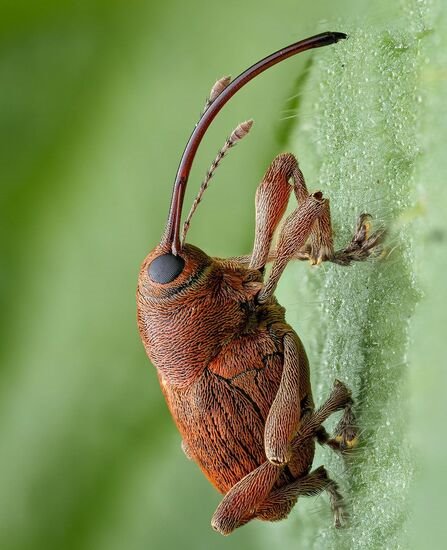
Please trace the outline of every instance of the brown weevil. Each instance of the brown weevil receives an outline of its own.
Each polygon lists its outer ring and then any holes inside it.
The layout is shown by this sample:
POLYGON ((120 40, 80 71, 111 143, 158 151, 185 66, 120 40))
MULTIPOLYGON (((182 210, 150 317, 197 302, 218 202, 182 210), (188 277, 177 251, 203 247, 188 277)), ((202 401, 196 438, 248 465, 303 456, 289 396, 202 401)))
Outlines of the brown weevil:
POLYGON ((148 356, 156 367, 162 391, 182 438, 182 448, 187 457, 194 460, 209 480, 224 496, 212 518, 212 527, 224 535, 255 518, 273 521, 287 517, 299 496, 315 495, 324 490, 329 494, 335 525, 340 527, 344 518, 344 503, 336 483, 328 475, 323 466, 311 471, 316 442, 328 445, 337 452, 344 452, 355 444, 357 436, 351 393, 343 383, 336 381, 327 401, 315 410, 311 389, 308 362, 303 345, 294 330, 285 322, 285 310, 274 297, 275 288, 288 262, 293 259, 308 260, 313 264, 328 261, 345 266, 368 258, 382 240, 383 231, 370 232, 368 214, 360 215, 352 241, 343 249, 334 251, 328 200, 319 192, 309 193, 295 156, 282 153, 273 160, 256 192, 256 226, 253 253, 248 256, 223 259, 210 257, 198 248, 183 242, 191 217, 218 164, 227 151, 250 131, 251 121, 240 124, 229 137, 210 168, 180 235, 180 224, 184 194, 194 156, 207 129, 218 112, 235 93, 257 75, 277 63, 302 51, 332 44, 347 37, 344 33, 326 32, 293 44, 261 60, 233 80, 224 77, 214 85, 204 111, 185 148, 175 180, 167 224, 160 243, 145 259, 140 269, 137 293, 138 327, 148 356), (282 224, 276 246, 272 244, 273 234, 284 214, 292 189, 298 205, 282 224), (321 425, 335 411, 344 411, 332 438, 321 425), (267 262, 274 262, 266 280, 264 270, 267 262))

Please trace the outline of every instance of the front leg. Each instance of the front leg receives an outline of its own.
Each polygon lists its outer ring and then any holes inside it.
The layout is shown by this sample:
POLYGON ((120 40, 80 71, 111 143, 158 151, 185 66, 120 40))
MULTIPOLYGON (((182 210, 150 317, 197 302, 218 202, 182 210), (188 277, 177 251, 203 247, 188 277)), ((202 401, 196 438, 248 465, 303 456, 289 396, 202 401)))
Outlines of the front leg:
POLYGON ((271 164, 256 192, 255 206, 256 216, 255 238, 252 256, 248 258, 249 268, 263 270, 267 261, 274 232, 285 212, 292 187, 289 183, 289 179, 294 175, 294 170, 296 165, 296 161, 292 154, 282 154, 277 156, 271 164))
POLYGON ((254 517, 257 506, 265 500, 269 494, 280 473, 280 469, 267 461, 260 466, 248 474, 230 489, 221 502, 213 515, 211 523, 212 527, 223 535, 228 535, 234 530, 254 517))
MULTIPOLYGON (((295 196, 299 206, 309 202, 310 195, 307 189, 303 175, 294 156, 290 154, 280 154, 272 163, 257 191, 256 200, 256 228, 255 245, 252 255, 242 256, 233 259, 245 266, 257 269, 263 269, 265 264, 273 261, 278 264, 275 268, 277 272, 270 282, 272 288, 262 294, 260 299, 265 300, 274 288, 285 264, 290 260, 308 260, 314 265, 326 261, 345 266, 357 261, 363 261, 373 254, 377 254, 386 234, 383 228, 371 233, 370 215, 365 213, 359 216, 354 234, 350 242, 345 248, 334 251, 333 236, 329 200, 323 200, 320 210, 307 229, 305 219, 300 220, 296 214, 293 215, 293 226, 286 227, 292 220, 286 220, 280 239, 287 242, 279 242, 276 248, 270 248, 274 231, 278 224, 286 206, 291 186, 287 183, 291 178, 295 196), (292 254, 284 256, 285 249, 293 248, 292 254)), ((300 211, 300 217, 305 213, 305 208, 300 211)), ((320 195, 314 193, 313 197, 320 195)))
MULTIPOLYGON (((252 256, 248 259, 249 267, 256 269, 263 269, 266 263, 271 260, 270 247, 274 232, 285 211, 292 186, 288 183, 291 179, 295 196, 299 206, 307 201, 310 196, 305 183, 304 177, 294 156, 288 152, 277 156, 270 166, 256 192, 256 224, 255 241, 252 256)), ((305 252, 312 259, 313 263, 317 263, 333 255, 333 247, 329 203, 325 201, 318 218, 314 220, 306 236, 310 243, 310 255, 305 252)), ((304 244, 296 244, 295 251, 304 244)), ((297 234, 306 227, 297 228, 297 234)), ((247 261, 244 257, 241 262, 245 263, 247 261)))
POLYGON ((265 452, 268 460, 274 464, 281 465, 289 461, 291 453, 290 441, 297 431, 300 419, 300 366, 298 345, 293 333, 285 334, 283 341, 284 349, 284 362, 281 380, 278 390, 269 412, 265 425, 264 438, 265 452))
POLYGON ((267 302, 273 294, 280 278, 287 264, 306 243, 311 235, 312 230, 316 222, 322 213, 326 210, 327 202, 323 197, 321 192, 316 192, 306 198, 286 219, 281 229, 274 263, 268 279, 264 287, 260 292, 258 296, 258 302, 263 303, 267 302))
POLYGON ((327 209, 315 225, 309 243, 295 254, 294 259, 303 260, 307 259, 313 264, 319 264, 323 261, 329 261, 339 265, 346 266, 356 261, 364 261, 374 254, 375 256, 380 250, 380 246, 384 239, 386 232, 382 227, 371 234, 371 216, 366 213, 361 214, 358 218, 354 234, 350 242, 345 248, 335 251, 333 250, 332 239, 332 233, 329 210, 329 203, 327 203, 327 209))

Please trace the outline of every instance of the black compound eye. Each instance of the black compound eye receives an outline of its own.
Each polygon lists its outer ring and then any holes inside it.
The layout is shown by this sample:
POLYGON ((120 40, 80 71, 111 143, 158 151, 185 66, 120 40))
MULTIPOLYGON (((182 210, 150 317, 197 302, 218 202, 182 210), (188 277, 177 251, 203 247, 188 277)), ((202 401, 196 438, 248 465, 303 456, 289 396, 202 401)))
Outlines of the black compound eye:
POLYGON ((164 284, 168 283, 174 280, 183 270, 185 262, 181 257, 170 254, 165 254, 157 257, 151 262, 147 269, 149 277, 153 282, 164 284))

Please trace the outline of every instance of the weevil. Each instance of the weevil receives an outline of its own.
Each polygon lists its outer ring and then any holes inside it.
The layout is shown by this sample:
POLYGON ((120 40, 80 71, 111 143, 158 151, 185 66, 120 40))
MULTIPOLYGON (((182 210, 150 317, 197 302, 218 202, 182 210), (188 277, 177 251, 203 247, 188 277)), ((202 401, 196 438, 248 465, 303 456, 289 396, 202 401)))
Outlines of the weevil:
POLYGON ((343 266, 366 259, 378 248, 383 236, 381 229, 371 233, 369 215, 361 214, 351 241, 344 249, 334 250, 329 203, 320 191, 309 193, 296 159, 292 154, 281 154, 273 160, 256 192, 256 228, 252 255, 226 259, 212 258, 195 246, 184 242, 191 218, 218 164, 228 150, 250 131, 252 120, 240 124, 229 137, 210 168, 181 232, 180 225, 184 195, 192 163, 201 140, 215 116, 233 95, 253 78, 275 64, 302 51, 332 44, 347 37, 344 33, 326 32, 295 43, 272 54, 252 66, 235 79, 223 78, 216 83, 183 153, 174 184, 167 224, 160 242, 142 262, 137 289, 137 315, 140 334, 148 356, 156 368, 163 394, 182 438, 182 447, 186 456, 196 462, 207 478, 224 496, 212 518, 212 527, 224 535, 255 518, 272 521, 286 518, 300 496, 328 492, 336 527, 345 523, 345 505, 338 487, 323 466, 311 471, 316 442, 329 446, 337 452, 344 452, 356 444, 357 434, 351 391, 337 379, 327 401, 315 409, 311 390, 308 360, 302 342, 285 319, 285 309, 275 300, 274 291, 286 266, 292 259, 309 260, 313 265, 327 260, 343 266), (292 190, 298 205, 283 223, 275 246, 272 237, 283 218, 292 190), (335 411, 343 411, 332 438, 322 425, 335 411), (272 265, 267 276, 264 268, 270 261, 272 265))

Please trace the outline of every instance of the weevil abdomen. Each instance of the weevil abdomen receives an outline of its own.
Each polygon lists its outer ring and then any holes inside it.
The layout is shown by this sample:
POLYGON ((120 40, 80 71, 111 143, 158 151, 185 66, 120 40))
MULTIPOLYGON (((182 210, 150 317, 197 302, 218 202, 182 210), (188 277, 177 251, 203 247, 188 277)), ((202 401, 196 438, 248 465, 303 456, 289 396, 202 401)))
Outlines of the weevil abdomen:
MULTIPOLYGON (((266 419, 279 386, 282 374, 284 358, 282 339, 284 333, 292 333, 292 329, 284 322, 276 321, 283 313, 283 308, 276 304, 269 306, 273 321, 270 325, 264 312, 266 322, 253 331, 234 337, 223 345, 219 354, 209 363, 195 383, 183 390, 164 389, 173 416, 190 454, 208 478, 220 492, 225 493, 238 481, 266 461, 264 445, 264 431, 266 419)), ((278 486, 307 471, 313 452, 313 443, 309 440, 306 450, 301 449, 299 462, 292 455, 291 466, 277 481, 278 486), (306 457, 302 465, 302 457, 306 457)), ((301 360, 302 369, 301 384, 301 400, 308 407, 312 406, 307 359, 303 350, 301 360)))

